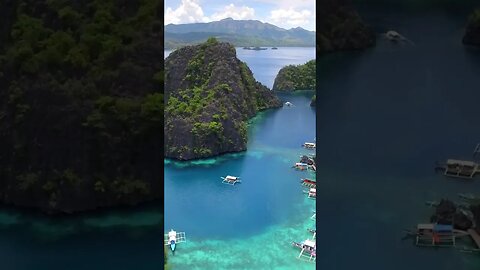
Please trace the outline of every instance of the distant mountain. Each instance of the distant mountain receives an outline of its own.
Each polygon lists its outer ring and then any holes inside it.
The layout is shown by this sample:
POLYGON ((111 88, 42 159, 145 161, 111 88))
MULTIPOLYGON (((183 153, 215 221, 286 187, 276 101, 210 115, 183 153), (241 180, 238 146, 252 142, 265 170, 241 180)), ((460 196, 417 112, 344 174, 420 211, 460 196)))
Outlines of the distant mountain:
POLYGON ((177 24, 179 25, 171 24, 165 26, 165 48, 175 48, 187 45, 202 43, 210 37, 215 37, 221 41, 229 42, 237 46, 315 46, 315 32, 306 30, 300 27, 294 28, 287 30, 268 23, 264 23, 257 20, 235 20, 231 18, 221 20, 207 23, 177 24))

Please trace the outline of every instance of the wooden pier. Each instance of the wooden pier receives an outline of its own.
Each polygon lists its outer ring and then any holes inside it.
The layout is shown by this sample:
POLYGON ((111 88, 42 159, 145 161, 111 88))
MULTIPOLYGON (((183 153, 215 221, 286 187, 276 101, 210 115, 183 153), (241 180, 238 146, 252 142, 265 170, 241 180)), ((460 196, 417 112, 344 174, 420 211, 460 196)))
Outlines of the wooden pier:
POLYGON ((457 160, 453 159, 448 159, 446 163, 443 167, 444 171, 444 175, 451 177, 471 179, 475 176, 476 173, 480 172, 480 165, 472 161, 457 160))
POLYGON ((468 229, 468 233, 475 243, 477 247, 477 249, 480 249, 480 235, 473 229, 468 229))

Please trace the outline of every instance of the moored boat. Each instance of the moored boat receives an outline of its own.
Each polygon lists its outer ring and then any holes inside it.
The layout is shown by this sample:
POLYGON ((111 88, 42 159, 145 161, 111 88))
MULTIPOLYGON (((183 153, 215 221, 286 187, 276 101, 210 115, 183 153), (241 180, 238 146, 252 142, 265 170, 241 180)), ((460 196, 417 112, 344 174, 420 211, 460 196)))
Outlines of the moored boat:
POLYGON ((240 177, 232 176, 228 175, 225 177, 221 177, 221 179, 223 179, 222 183, 233 185, 237 183, 241 183, 240 177))

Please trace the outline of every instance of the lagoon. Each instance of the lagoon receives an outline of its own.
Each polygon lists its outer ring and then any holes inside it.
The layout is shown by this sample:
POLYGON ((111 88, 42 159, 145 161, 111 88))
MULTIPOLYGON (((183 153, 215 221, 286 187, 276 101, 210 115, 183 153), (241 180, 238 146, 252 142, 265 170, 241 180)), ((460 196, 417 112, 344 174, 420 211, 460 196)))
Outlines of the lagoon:
MULTIPOLYGON (((293 102, 294 106, 270 110, 260 113, 250 121, 248 150, 242 153, 228 154, 213 158, 196 161, 180 162, 165 160, 165 230, 174 229, 187 232, 187 243, 178 244, 175 255, 169 254, 168 261, 174 269, 315 269, 314 264, 299 261, 295 258, 299 251, 290 246, 292 241, 302 241, 310 236, 306 229, 315 227, 315 222, 309 219, 315 209, 315 201, 306 198, 299 181, 305 177, 316 177, 310 172, 300 172, 291 168, 302 153, 315 153, 300 147, 306 141, 312 141, 315 137, 315 110, 309 106, 313 91, 303 91, 293 94, 279 94, 281 100, 293 102), (242 183, 234 186, 222 184, 220 177, 228 174, 242 177, 242 183)), ((257 80, 270 87, 277 72, 283 65, 304 63, 315 57, 315 48, 305 48, 268 51, 250 51, 237 48, 237 57, 248 64, 257 80)))

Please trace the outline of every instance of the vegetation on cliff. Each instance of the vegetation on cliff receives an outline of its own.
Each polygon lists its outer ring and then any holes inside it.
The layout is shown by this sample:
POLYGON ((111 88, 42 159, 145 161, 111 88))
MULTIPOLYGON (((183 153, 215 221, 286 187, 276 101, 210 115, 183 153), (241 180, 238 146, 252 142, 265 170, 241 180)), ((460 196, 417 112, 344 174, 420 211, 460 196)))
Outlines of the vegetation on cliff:
POLYGON ((317 29, 318 33, 317 38, 317 45, 320 52, 321 53, 332 51, 343 50, 362 49, 374 45, 375 41, 375 37, 373 31, 367 27, 358 14, 351 6, 348 0, 319 0, 317 3, 318 7, 317 22, 317 29))
POLYGON ((469 45, 480 46, 480 9, 476 9, 470 16, 468 20, 468 22, 463 39, 463 43, 469 45))
POLYGON ((316 90, 316 60, 311 60, 301 65, 289 65, 282 68, 277 75, 274 82, 273 90, 278 91, 310 90, 316 90))
POLYGON ((310 105, 311 106, 316 106, 316 96, 315 94, 312 98, 310 105))
POLYGON ((281 106, 280 100, 266 87, 255 80, 252 73, 246 64, 237 59, 235 49, 231 44, 219 42, 214 38, 210 38, 207 42, 199 45, 185 47, 172 52, 165 61, 165 137, 165 157, 186 160, 208 157, 224 153, 242 151, 246 149, 247 137, 247 120, 255 115, 258 111, 281 106))
POLYGON ((162 35, 161 4, 159 0, 87 0, 83 1, 49 0, 21 0, 1 2, 0 66, 0 202, 22 206, 38 208, 48 212, 73 212, 105 206, 136 203, 160 197, 160 173, 158 169, 161 159, 163 96, 160 92, 162 81, 162 63, 151 59, 161 59, 163 50, 160 40, 162 35))

